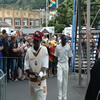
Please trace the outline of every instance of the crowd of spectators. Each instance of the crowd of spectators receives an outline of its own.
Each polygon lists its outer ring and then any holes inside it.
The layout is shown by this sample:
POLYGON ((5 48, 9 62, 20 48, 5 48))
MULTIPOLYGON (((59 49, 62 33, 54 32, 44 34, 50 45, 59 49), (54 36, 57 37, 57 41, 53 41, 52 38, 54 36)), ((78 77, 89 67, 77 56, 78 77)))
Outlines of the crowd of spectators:
MULTIPOLYGON (((17 29, 16 34, 11 36, 11 35, 6 33, 6 30, 4 30, 3 29, 2 34, 0 34, 0 68, 3 72, 7 74, 7 80, 10 81, 8 80, 13 80, 15 81, 27 79, 27 76, 24 72, 24 58, 26 53, 29 47, 30 48, 32 45, 32 40, 33 36, 29 35, 30 36, 25 35, 24 37, 23 32, 19 32, 17 29)), ((60 42, 61 41, 60 38, 61 35, 52 35, 50 40, 48 37, 47 39, 47 35, 44 35, 42 40, 41 44, 46 46, 48 50, 49 56, 49 67, 48 71, 47 69, 48 77, 52 77, 57 75, 57 69, 55 65, 55 58, 54 56, 55 48, 60 42)), ((71 40, 72 39, 68 37, 69 38, 65 41, 71 40)))

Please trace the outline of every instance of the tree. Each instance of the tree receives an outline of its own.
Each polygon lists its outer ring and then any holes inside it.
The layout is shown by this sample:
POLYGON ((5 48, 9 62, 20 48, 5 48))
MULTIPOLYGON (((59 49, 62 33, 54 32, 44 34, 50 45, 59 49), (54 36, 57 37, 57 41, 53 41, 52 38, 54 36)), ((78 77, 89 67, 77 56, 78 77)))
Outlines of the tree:
MULTIPOLYGON (((100 4, 100 0, 91 0, 91 7, 90 12, 91 10, 90 15, 91 15, 90 18, 90 23, 92 24, 93 21, 97 13, 100 8, 100 5, 96 5, 96 4, 100 4)), ((84 22, 83 13, 85 15, 86 19, 87 22, 87 16, 86 18, 87 14, 87 0, 83 0, 82 3, 82 10, 81 14, 82 12, 81 22, 84 27, 85 24, 85 20, 84 22)), ((97 17, 96 16, 95 22, 94 22, 92 27, 97 28, 98 27, 98 23, 100 19, 99 17, 100 11, 97 17)))
POLYGON ((65 24, 56 24, 55 27, 55 32, 58 33, 62 33, 62 29, 63 31, 66 26, 65 24))
POLYGON ((53 17, 51 21, 50 19, 48 22, 48 26, 55 26, 56 22, 55 17, 53 17))
POLYGON ((46 23, 44 23, 43 22, 42 27, 46 27, 46 23))
POLYGON ((50 20, 48 25, 51 26, 55 26, 55 29, 58 34, 60 32, 61 33, 65 27, 67 27, 71 25, 72 23, 73 9, 73 0, 66 0, 61 4, 60 4, 57 10, 57 15, 53 17, 55 18, 52 18, 52 20, 50 20))
POLYGON ((73 2, 72 1, 74 0, 66 0, 61 4, 60 4, 57 10, 57 14, 56 19, 58 22, 58 24, 65 24, 66 26, 70 26, 68 25, 72 24, 72 20, 73 6, 73 2))

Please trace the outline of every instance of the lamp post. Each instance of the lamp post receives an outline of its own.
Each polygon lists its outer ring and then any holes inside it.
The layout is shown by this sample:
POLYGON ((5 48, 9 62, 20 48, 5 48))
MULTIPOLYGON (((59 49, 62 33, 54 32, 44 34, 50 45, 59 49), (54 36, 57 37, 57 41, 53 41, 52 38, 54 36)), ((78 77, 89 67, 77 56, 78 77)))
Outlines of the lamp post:
POLYGON ((48 25, 48 0, 46 0, 46 28, 48 25))
POLYGON ((44 22, 44 13, 45 9, 42 9, 42 25, 44 22))
POLYGON ((42 23, 41 22, 41 13, 42 9, 40 7, 40 28, 42 23))

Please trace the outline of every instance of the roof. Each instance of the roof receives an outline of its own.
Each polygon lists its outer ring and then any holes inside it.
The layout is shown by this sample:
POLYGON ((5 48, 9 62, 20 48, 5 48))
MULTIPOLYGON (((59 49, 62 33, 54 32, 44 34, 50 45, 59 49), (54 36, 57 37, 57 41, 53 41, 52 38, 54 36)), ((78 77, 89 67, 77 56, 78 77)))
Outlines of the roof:
POLYGON ((55 31, 54 27, 43 27, 43 30, 42 28, 41 32, 46 29, 48 32, 54 34, 54 29, 55 31))
POLYGON ((25 34, 27 35, 35 33, 35 31, 41 31, 43 29, 41 28, 34 28, 30 29, 28 28, 27 29, 23 29, 19 30, 21 31, 25 34))
POLYGON ((11 27, 8 23, 4 21, 0 21, 0 27, 11 27))
POLYGON ((45 30, 42 30, 42 34, 49 34, 48 30, 47 29, 43 29, 45 30))

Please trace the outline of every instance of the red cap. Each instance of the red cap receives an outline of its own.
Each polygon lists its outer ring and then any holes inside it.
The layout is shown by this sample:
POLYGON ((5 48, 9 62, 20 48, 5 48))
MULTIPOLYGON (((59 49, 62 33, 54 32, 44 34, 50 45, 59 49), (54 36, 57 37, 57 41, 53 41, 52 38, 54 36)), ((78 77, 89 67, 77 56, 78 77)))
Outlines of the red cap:
POLYGON ((42 40, 42 33, 40 31, 36 31, 33 35, 33 39, 40 40, 42 40))

